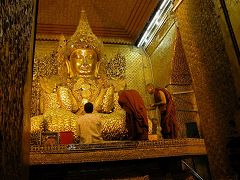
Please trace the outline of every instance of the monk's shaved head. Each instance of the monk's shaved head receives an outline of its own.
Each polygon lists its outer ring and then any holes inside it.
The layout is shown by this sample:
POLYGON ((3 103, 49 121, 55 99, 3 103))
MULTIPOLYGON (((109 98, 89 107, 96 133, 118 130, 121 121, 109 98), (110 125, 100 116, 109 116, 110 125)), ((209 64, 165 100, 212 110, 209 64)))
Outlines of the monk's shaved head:
POLYGON ((153 94, 155 89, 154 85, 151 83, 150 83, 146 85, 146 89, 149 94, 153 94))

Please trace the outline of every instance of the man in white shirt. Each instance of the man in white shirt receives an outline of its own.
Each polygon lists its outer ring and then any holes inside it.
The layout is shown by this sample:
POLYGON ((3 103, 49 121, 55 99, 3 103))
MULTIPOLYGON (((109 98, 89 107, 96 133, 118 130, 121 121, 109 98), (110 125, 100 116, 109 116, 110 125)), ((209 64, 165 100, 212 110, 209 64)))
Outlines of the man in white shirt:
POLYGON ((84 109, 86 113, 78 118, 77 123, 77 134, 80 138, 80 143, 88 144, 93 143, 98 143, 104 140, 102 138, 101 136, 102 130, 102 125, 100 119, 100 117, 96 114, 92 114, 93 110, 93 104, 89 102, 84 105, 84 109))

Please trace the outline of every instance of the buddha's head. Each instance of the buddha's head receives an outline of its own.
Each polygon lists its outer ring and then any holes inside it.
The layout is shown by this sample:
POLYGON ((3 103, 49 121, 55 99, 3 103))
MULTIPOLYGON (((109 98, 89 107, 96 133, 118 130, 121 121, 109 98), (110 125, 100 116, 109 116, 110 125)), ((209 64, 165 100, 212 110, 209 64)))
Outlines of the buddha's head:
POLYGON ((77 49, 72 52, 69 59, 70 61, 71 68, 72 70, 74 75, 81 76, 89 76, 94 75, 96 67, 96 65, 98 61, 98 57, 96 52, 92 49, 80 48, 82 49, 77 49))
POLYGON ((93 76, 97 77, 98 71, 99 66, 101 58, 101 53, 103 44, 93 33, 87 19, 86 15, 84 11, 81 11, 81 14, 79 24, 74 34, 71 36, 66 45, 66 48, 65 57, 69 60, 67 61, 70 74, 70 78, 72 76, 77 76, 88 77, 93 75, 93 76))

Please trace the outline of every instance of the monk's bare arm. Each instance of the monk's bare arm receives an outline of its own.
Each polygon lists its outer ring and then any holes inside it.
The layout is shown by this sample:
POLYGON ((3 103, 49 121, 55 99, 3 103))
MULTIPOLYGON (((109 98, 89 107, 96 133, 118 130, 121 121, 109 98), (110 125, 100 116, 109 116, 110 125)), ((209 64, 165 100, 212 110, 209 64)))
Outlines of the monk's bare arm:
POLYGON ((151 107, 155 107, 156 108, 158 106, 165 105, 166 103, 166 99, 165 94, 161 91, 159 91, 158 94, 159 98, 160 96, 161 101, 159 102, 157 102, 151 105, 151 107))

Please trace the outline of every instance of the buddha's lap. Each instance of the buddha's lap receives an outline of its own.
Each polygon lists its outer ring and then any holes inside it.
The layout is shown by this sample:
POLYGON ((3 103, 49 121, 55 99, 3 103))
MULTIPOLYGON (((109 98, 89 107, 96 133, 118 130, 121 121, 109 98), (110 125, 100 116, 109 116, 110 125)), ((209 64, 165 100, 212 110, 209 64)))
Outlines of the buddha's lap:
MULTIPOLYGON (((72 131, 76 136, 76 121, 79 116, 71 112, 61 108, 57 108, 59 109, 48 109, 43 115, 35 116, 31 118, 31 133, 44 131, 43 130, 43 123, 47 123, 47 129, 52 132, 59 132, 72 131)), ((121 110, 119 110, 109 114, 97 113, 100 117, 103 126, 102 135, 103 139, 106 140, 116 140, 123 139, 127 136, 127 132, 125 120, 125 112, 121 110)))

